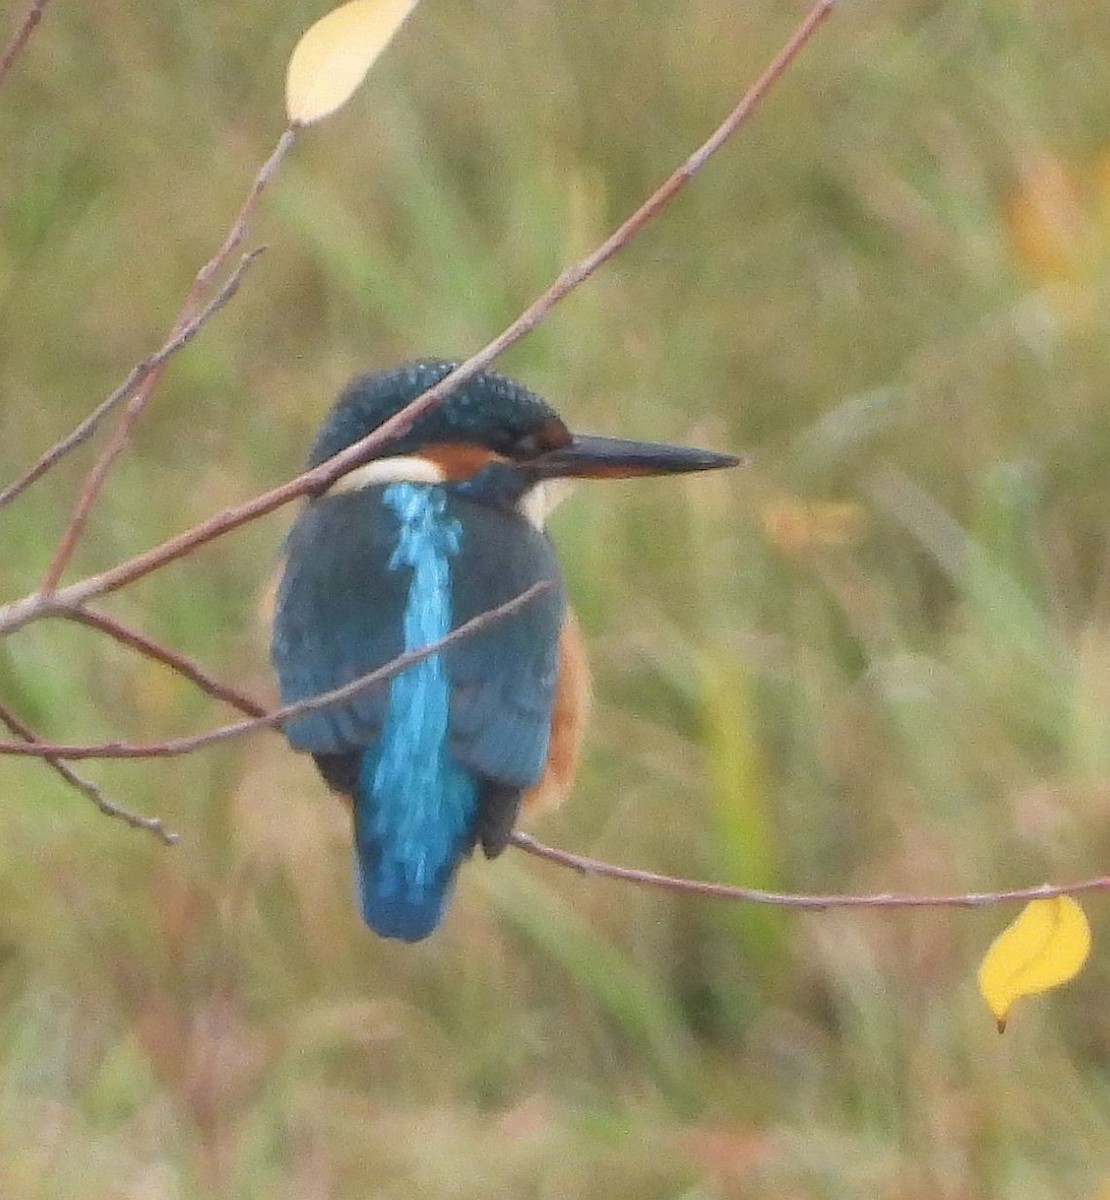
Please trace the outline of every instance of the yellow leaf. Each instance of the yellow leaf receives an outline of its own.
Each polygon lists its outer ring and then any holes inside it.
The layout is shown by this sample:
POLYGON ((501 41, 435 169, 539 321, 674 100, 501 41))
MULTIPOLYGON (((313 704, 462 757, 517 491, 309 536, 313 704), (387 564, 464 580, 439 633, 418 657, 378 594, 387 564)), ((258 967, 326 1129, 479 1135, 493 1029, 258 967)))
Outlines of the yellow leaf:
POLYGON ((978 979, 980 991, 1000 1030, 1004 1030, 1009 1010, 1015 1000, 1045 991, 1065 983, 1077 974, 1088 957, 1091 937, 1088 923, 1082 908, 1069 895, 1031 901, 1013 923, 994 940, 980 966, 978 979))
POLYGON ((306 125, 327 117, 349 99, 402 23, 416 5, 417 0, 351 0, 320 19, 305 32, 292 53, 287 70, 286 103, 289 120, 306 125))

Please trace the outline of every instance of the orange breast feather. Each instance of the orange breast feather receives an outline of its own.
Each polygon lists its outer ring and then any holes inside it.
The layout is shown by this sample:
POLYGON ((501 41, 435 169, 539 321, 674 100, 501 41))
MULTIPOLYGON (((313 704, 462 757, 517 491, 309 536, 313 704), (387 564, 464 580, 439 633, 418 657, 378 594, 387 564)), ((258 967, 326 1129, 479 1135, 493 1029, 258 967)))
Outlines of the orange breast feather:
POLYGON ((561 804, 572 787, 577 767, 590 695, 589 669, 583 640, 574 614, 568 610, 560 635, 558 646, 558 669, 547 761, 543 775, 538 784, 524 792, 521 811, 530 815, 549 811, 561 804))

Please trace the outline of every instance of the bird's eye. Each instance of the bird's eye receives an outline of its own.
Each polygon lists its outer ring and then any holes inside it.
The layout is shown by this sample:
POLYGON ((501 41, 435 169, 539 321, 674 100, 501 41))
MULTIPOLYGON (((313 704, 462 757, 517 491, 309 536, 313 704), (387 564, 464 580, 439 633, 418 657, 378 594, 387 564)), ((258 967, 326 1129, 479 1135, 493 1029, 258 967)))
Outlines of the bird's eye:
POLYGON ((552 420, 517 440, 512 446, 511 457, 515 459, 524 460, 535 458, 547 452, 565 447, 571 440, 571 434, 560 420, 552 420))

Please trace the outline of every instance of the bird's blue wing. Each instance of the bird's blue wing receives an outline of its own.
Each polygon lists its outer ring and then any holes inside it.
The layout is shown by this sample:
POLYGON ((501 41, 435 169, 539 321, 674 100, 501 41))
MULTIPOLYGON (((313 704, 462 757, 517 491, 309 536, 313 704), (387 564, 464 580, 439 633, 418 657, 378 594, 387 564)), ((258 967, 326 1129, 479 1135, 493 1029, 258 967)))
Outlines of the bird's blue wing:
MULTIPOLYGON (((276 601, 271 654, 280 685, 282 703, 287 704, 340 687, 392 660, 403 651, 402 615, 408 594, 409 572, 389 569, 396 542, 397 520, 383 508, 380 488, 333 495, 306 506, 293 526, 286 545, 286 567, 276 601)), ((343 703, 297 718, 284 728, 293 747, 319 755, 336 755, 369 745, 380 735, 388 707, 389 685, 386 681, 343 703)))
POLYGON ((312 752, 328 784, 353 798, 360 895, 364 918, 380 934, 416 941, 437 925, 458 860, 478 841, 493 855, 506 843, 523 789, 538 781, 546 764, 563 602, 554 554, 546 538, 515 512, 483 506, 433 486, 403 483, 325 497, 304 509, 289 538, 287 563, 275 610, 272 656, 286 703, 333 689, 441 636, 467 620, 516 597, 542 579, 555 586, 519 611, 356 697, 289 722, 285 733, 296 748, 312 752))
POLYGON ((537 783, 545 764, 556 680, 558 639, 564 613, 564 600, 557 562, 548 538, 517 514, 456 501, 453 506, 464 532, 460 552, 452 568, 453 625, 458 625, 516 597, 540 581, 551 581, 551 590, 536 597, 512 615, 451 647, 445 655, 451 684, 450 743, 453 756, 480 776, 510 788, 522 789, 537 783))
MULTIPOLYGON (((539 780, 545 762, 557 667, 557 643, 565 606, 557 562, 548 538, 518 515, 453 497, 443 515, 462 531, 450 568, 452 628, 518 596, 539 581, 552 581, 553 589, 482 632, 462 640, 444 653, 450 687, 449 748, 454 758, 477 775, 510 788, 527 788, 539 780)), ((285 704, 340 687, 392 660, 404 651, 403 616, 409 597, 410 570, 390 565, 397 545, 397 522, 376 488, 330 496, 304 508, 286 543, 287 563, 277 598, 271 653, 285 704)), ((381 733, 389 705, 388 681, 338 705, 299 717, 287 725, 286 734, 294 747, 320 755, 338 754, 371 745, 381 733)))

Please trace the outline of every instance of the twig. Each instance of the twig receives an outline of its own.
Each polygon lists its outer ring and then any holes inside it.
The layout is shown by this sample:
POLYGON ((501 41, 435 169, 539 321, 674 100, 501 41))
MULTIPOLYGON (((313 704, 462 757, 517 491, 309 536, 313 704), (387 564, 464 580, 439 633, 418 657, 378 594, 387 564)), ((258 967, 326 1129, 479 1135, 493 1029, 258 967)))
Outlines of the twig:
POLYGON ((213 676, 192 659, 106 614, 84 608, 61 610, 58 615, 101 632, 120 643, 135 649, 139 653, 170 668, 195 684, 203 691, 252 717, 266 716, 266 708, 248 696, 213 676))
POLYGON ((1097 877, 1068 884, 1035 886, 1011 890, 928 896, 889 893, 858 895, 813 895, 772 892, 668 876, 644 870, 624 867, 550 847, 517 830, 510 837, 511 843, 523 851, 586 875, 615 879, 670 892, 807 910, 823 910, 835 908, 927 908, 950 907, 974 908, 1084 893, 1110 891, 1110 876, 1097 877))
POLYGON ((198 272, 182 310, 187 312, 197 303, 213 277, 245 238, 249 225, 262 194, 292 146, 301 127, 294 122, 285 128, 271 153, 259 169, 222 245, 207 263, 198 272))
MULTIPOLYGON (((148 831, 168 845, 178 842, 178 835, 167 829, 159 818, 142 816, 124 808, 108 799, 101 789, 75 772, 64 762, 53 756, 44 756, 45 761, 68 783, 89 798, 101 812, 132 827, 148 831)), ((0 703, 0 721, 15 735, 29 744, 40 744, 41 740, 36 733, 5 706, 0 703)))
POLYGON ((0 755, 68 760, 99 759, 147 759, 179 756, 265 728, 279 727, 300 716, 344 702, 463 639, 480 632, 489 626, 508 617, 555 586, 553 581, 547 580, 536 583, 516 597, 465 622, 437 641, 409 652, 341 687, 279 708, 256 718, 229 724, 208 732, 154 743, 138 744, 118 742, 83 744, 0 742, 0 755))
MULTIPOLYGON (((40 592, 47 595, 55 591, 61 576, 81 538, 90 512, 97 499, 112 468, 129 443, 132 431, 163 374, 165 366, 164 359, 147 373, 132 395, 111 438, 86 478, 40 588, 40 592)), ((171 330, 171 339, 193 318, 200 296, 210 280, 244 238, 250 217, 264 189, 295 140, 296 129, 291 126, 285 129, 272 152, 260 169, 220 249, 199 271, 171 330)))
POLYGON ((664 209, 703 166, 743 125, 834 9, 838 0, 818 0, 772 61, 719 126, 601 245, 580 261, 563 271, 551 286, 522 313, 503 332, 365 438, 343 453, 351 455, 353 466, 373 448, 404 435, 418 419, 495 360, 504 351, 538 327, 561 301, 625 246, 664 209))
MULTIPOLYGON (((836 0, 819 0, 791 35, 781 51, 716 130, 657 191, 594 252, 568 270, 503 333, 384 424, 325 463, 237 507, 229 509, 118 566, 57 591, 54 596, 65 606, 76 606, 113 592, 247 523, 251 522, 304 495, 323 489, 411 427, 413 422, 486 366, 505 349, 536 327, 560 301, 653 219, 724 142, 738 130, 835 7, 836 0)), ((47 596, 36 593, 0 609, 0 637, 45 615, 47 596)))
POLYGON ((9 503, 49 470, 66 454, 89 439, 102 420, 127 398, 146 377, 191 340, 208 320, 220 310, 237 292, 246 271, 266 249, 259 247, 244 256, 216 294, 197 314, 168 339, 158 351, 135 366, 117 388, 83 421, 69 434, 45 452, 22 476, 0 492, 0 508, 9 503))
POLYGON ((49 0, 33 0, 23 19, 0 54, 0 84, 3 83, 9 72, 11 67, 41 19, 49 0))

